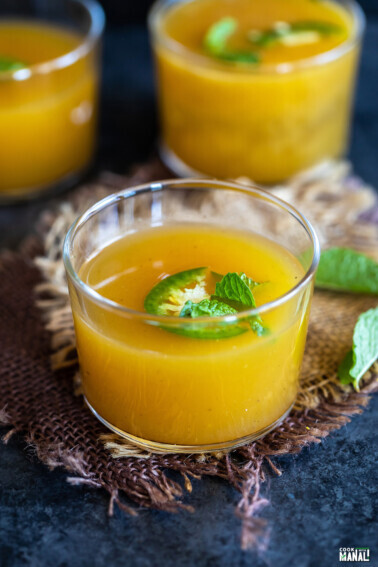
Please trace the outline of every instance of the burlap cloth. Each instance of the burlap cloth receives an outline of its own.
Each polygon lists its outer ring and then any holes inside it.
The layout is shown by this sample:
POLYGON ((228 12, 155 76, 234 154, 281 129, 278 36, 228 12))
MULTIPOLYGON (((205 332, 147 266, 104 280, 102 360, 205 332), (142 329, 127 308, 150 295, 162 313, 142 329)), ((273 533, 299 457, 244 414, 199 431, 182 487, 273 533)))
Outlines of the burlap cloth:
MULTIPOLYGON (((107 174, 96 184, 78 190, 70 203, 64 203, 58 212, 46 212, 39 226, 39 233, 28 239, 17 253, 6 251, 0 256, 0 423, 9 429, 3 436, 5 444, 16 431, 34 448, 39 459, 51 468, 64 467, 69 473, 68 481, 75 485, 82 484, 106 490, 110 494, 109 511, 111 515, 115 504, 134 515, 141 506, 174 512, 180 509, 192 510, 184 501, 184 493, 192 490, 190 478, 200 478, 205 475, 217 476, 229 482, 242 495, 235 513, 242 519, 242 547, 261 547, 266 545, 268 532, 259 512, 268 502, 261 492, 261 484, 269 474, 280 474, 278 456, 299 451, 310 443, 318 443, 333 430, 345 425, 352 416, 361 412, 368 402, 370 393, 377 390, 377 365, 365 376, 360 393, 340 385, 337 378, 337 366, 351 346, 353 329, 359 314, 377 304, 376 298, 316 291, 314 299, 301 380, 301 388, 295 408, 282 425, 262 439, 228 454, 190 456, 147 454, 109 433, 89 412, 80 396, 74 394, 73 379, 77 372, 72 323, 61 256, 62 239, 73 218, 93 201, 119 188, 170 176, 158 161, 139 168, 127 178, 107 174)), ((325 165, 308 175, 295 178, 287 186, 273 189, 283 198, 298 206, 315 224, 323 245, 348 245, 372 255, 377 255, 377 215, 374 192, 351 174, 347 163, 325 165)))

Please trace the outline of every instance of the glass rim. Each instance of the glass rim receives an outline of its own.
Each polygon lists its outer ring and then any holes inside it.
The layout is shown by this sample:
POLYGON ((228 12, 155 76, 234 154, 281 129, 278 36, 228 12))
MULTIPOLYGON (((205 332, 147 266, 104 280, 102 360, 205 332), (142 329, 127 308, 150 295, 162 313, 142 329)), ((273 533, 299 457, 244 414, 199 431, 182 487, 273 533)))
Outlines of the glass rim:
POLYGON ((255 185, 249 186, 220 180, 186 178, 182 179, 165 180, 152 182, 125 189, 104 198, 93 205, 77 218, 68 231, 63 244, 63 261, 68 276, 77 290, 99 306, 128 317, 159 325, 163 324, 174 327, 188 326, 209 323, 215 324, 235 322, 270 311, 285 303, 294 297, 311 282, 315 274, 320 258, 320 246, 318 238, 314 229, 306 217, 290 204, 255 185), (199 317, 190 321, 178 317, 154 315, 129 308, 103 296, 82 280, 73 266, 71 258, 75 236, 85 223, 112 204, 120 202, 141 194, 161 192, 168 189, 180 190, 203 189, 215 189, 219 190, 228 189, 267 201, 289 213, 305 230, 310 238, 313 254, 311 264, 299 282, 284 294, 275 299, 260 306, 231 315, 221 316, 209 316, 199 317))
POLYGON ((38 75, 45 75, 59 69, 67 68, 86 56, 92 49, 102 35, 105 27, 105 14, 103 9, 97 0, 64 0, 69 4, 76 4, 82 6, 89 16, 90 23, 88 32, 82 37, 79 45, 66 53, 57 57, 16 70, 2 72, 0 75, 0 81, 21 81, 29 79, 33 76, 38 75))
POLYGON ((185 57, 200 66, 228 74, 231 72, 236 75, 248 75, 273 74, 280 75, 326 64, 338 59, 351 50, 361 41, 366 27, 366 18, 363 9, 356 0, 337 0, 337 3, 349 9, 354 23, 354 30, 350 37, 332 49, 307 58, 300 59, 296 61, 266 64, 262 63, 257 66, 249 65, 241 66, 219 62, 199 53, 195 53, 175 39, 169 37, 158 28, 165 11, 172 5, 182 3, 188 3, 196 0, 156 0, 150 9, 148 16, 148 27, 154 43, 160 43, 176 55, 185 57))

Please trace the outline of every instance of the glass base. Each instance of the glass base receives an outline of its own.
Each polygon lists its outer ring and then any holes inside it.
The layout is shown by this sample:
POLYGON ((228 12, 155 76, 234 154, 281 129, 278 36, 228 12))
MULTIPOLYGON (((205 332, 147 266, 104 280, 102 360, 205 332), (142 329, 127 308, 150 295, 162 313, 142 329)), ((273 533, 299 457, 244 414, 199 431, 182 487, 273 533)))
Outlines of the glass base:
POLYGON ((197 178, 202 179, 213 178, 206 174, 200 172, 194 169, 189 166, 170 149, 166 145, 164 142, 160 141, 158 147, 158 151, 161 159, 164 164, 172 173, 179 177, 184 178, 197 178))
MULTIPOLYGON (((164 142, 160 141, 158 147, 159 156, 166 167, 176 176, 180 178, 209 179, 216 179, 214 176, 210 176, 194 169, 187 165, 182 159, 178 157, 176 153, 169 148, 164 142)), ((333 158, 325 159, 310 167, 296 172, 293 176, 294 177, 305 175, 310 179, 313 177, 315 178, 326 171, 335 160, 344 158, 345 154, 344 153, 333 158)), ((282 179, 281 181, 272 183, 259 182, 256 186, 268 191, 274 189, 287 182, 287 179, 282 179)), ((248 176, 240 175, 239 177, 250 179, 248 176)))
POLYGON ((8 191, 0 189, 0 205, 10 205, 39 199, 48 196, 52 196, 67 191, 82 181, 88 174, 93 166, 89 165, 80 170, 66 175, 65 176, 50 184, 36 187, 23 188, 10 190, 8 191))
POLYGON ((294 403, 273 423, 262 429, 249 435, 234 440, 211 444, 199 445, 183 445, 163 443, 143 439, 125 432, 113 425, 99 415, 84 396, 85 401, 88 407, 98 420, 114 433, 125 439, 132 444, 145 450, 154 453, 161 453, 165 454, 170 453, 198 454, 203 453, 214 453, 224 451, 229 451, 257 440, 266 435, 283 422, 290 412, 294 403))

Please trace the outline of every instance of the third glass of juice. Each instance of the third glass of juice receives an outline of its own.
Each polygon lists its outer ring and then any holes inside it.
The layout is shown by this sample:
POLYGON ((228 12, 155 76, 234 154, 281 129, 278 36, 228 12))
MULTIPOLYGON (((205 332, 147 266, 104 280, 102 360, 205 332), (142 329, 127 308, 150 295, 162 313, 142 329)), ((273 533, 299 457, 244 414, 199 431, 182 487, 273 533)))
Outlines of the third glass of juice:
POLYGON ((100 5, 93 0, 63 0, 47 2, 23 2, 19 0, 0 4, 0 202, 26 198, 53 190, 59 190, 72 185, 86 172, 92 161, 95 149, 100 66, 99 61, 100 42, 104 24, 104 15, 100 5))
POLYGON ((69 283, 83 386, 87 403, 100 420, 113 430, 137 444, 154 450, 198 452, 234 447, 259 437, 275 427, 291 409, 296 397, 307 328, 313 281, 319 255, 318 241, 309 223, 290 206, 260 190, 219 182, 185 180, 156 183, 121 192, 102 201, 82 216, 71 229, 65 242, 64 257, 69 283))

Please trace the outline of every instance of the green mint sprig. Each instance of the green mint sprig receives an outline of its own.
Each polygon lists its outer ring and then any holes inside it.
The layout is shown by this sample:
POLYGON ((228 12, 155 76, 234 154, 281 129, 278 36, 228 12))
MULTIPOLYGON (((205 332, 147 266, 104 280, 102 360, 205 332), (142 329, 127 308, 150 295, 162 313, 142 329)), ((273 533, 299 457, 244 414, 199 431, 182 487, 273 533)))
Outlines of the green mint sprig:
POLYGON ((255 287, 262 285, 262 284, 260 281, 259 283, 254 281, 252 278, 247 277, 245 273, 240 273, 239 275, 243 282, 248 286, 251 291, 252 292, 255 287))
MULTIPOLYGON (((211 296, 210 300, 206 299, 197 304, 187 300, 180 313, 180 317, 191 317, 193 318, 208 315, 215 316, 219 316, 241 312, 251 308, 256 308, 256 303, 252 291, 259 284, 242 272, 241 274, 233 273, 229 273, 222 277, 220 274, 215 274, 216 279, 222 278, 216 283, 215 294, 211 296)), ((269 333, 263 325, 260 315, 249 318, 249 323, 252 330, 259 336, 269 333)), ((245 331, 245 327, 241 327, 245 331)))
POLYGON ((238 29, 238 22, 235 18, 229 17, 225 17, 212 24, 206 33, 203 42, 203 47, 207 54, 215 58, 228 62, 243 64, 258 64, 261 60, 260 50, 280 43, 290 46, 294 46, 316 41, 322 37, 340 33, 343 28, 333 23, 321 21, 299 21, 290 23, 286 22, 276 22, 272 28, 265 30, 251 30, 247 35, 247 39, 255 46, 255 50, 237 50, 230 48, 228 44, 230 39, 238 29))
POLYGON ((177 328, 160 325, 165 330, 188 337, 202 339, 216 339, 233 337, 241 334, 251 329, 259 336, 267 334, 260 317, 247 317, 242 321, 236 321, 232 316, 230 320, 203 324, 185 323, 184 319, 194 319, 200 317, 220 317, 231 316, 256 306, 252 291, 256 286, 261 285, 243 273, 229 273, 224 276, 214 272, 210 272, 215 285, 215 295, 210 295, 206 288, 206 276, 208 268, 201 267, 180 272, 167 277, 154 286, 145 298, 144 305, 146 312, 155 315, 177 315, 183 319, 183 325, 177 328))
MULTIPOLYGON (((239 305, 238 311, 242 311, 247 309, 256 307, 256 303, 252 291, 259 284, 252 279, 247 277, 245 273, 229 273, 224 276, 222 280, 216 284, 215 294, 217 298, 219 298, 226 302, 231 301, 234 308, 239 305)), ((252 329, 259 337, 270 332, 264 326, 260 316, 255 316, 249 320, 252 329)))
MULTIPOLYGON (((238 274, 236 273, 227 273, 220 282, 216 283, 215 294, 217 297, 237 302, 245 308, 252 308, 256 307, 255 299, 249 286, 249 278, 243 273, 238 274)), ((255 287, 255 282, 252 281, 254 285, 255 287)))
POLYGON ((378 295, 378 263, 364 254, 355 251, 347 248, 331 248, 322 252, 316 277, 315 283, 317 287, 331 290, 378 295))
POLYGON ((19 60, 13 58, 2 56, 0 56, 0 72, 13 72, 24 68, 28 66, 23 62, 19 60))
POLYGON ((341 383, 346 384, 352 383, 355 389, 359 391, 359 383, 361 379, 378 358, 378 306, 360 315, 355 327, 353 337, 353 348, 348 353, 338 368, 338 373, 341 383))
POLYGON ((229 62, 244 64, 258 63, 260 59, 259 55, 252 51, 241 51, 228 48, 228 41, 236 31, 238 27, 238 23, 236 19, 230 17, 226 17, 214 23, 207 31, 204 38, 203 43, 205 51, 211 56, 224 61, 229 62))

